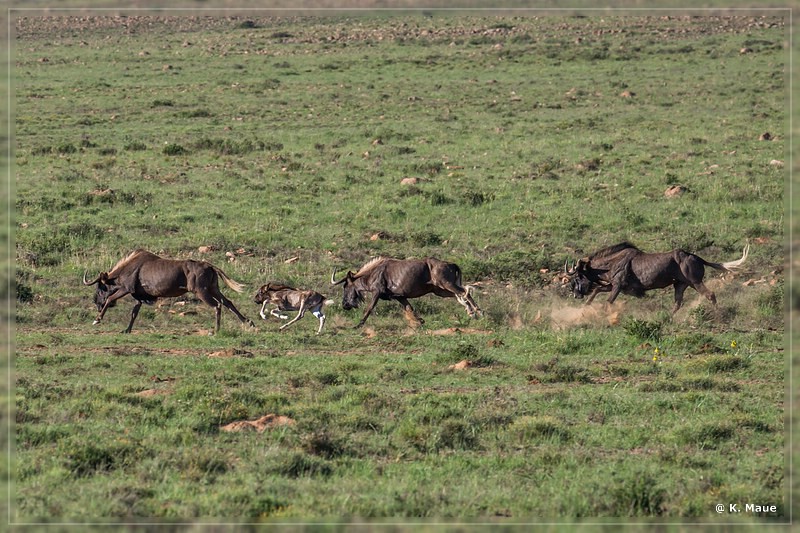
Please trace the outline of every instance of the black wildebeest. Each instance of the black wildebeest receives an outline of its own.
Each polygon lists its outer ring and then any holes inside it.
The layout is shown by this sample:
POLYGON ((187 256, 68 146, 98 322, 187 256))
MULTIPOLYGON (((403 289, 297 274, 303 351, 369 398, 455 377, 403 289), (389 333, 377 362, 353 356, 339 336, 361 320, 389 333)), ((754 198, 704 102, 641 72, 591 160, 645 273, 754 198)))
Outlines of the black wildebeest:
POLYGON ((706 266, 723 271, 731 271, 741 266, 748 256, 749 244, 744 247, 743 255, 740 259, 724 263, 715 263, 707 261, 697 255, 678 249, 662 253, 645 253, 627 241, 604 248, 581 260, 568 271, 566 263, 564 269, 574 297, 579 298, 589 294, 588 305, 599 292, 611 292, 607 302, 613 303, 620 292, 637 297, 642 297, 645 291, 673 286, 675 303, 672 313, 678 312, 682 304, 684 291, 690 286, 716 305, 716 295, 702 283, 706 266))
POLYGON ((442 297, 455 297, 465 308, 470 317, 477 318, 483 313, 470 295, 471 287, 462 285, 461 269, 455 264, 433 258, 415 259, 398 259, 383 257, 378 257, 371 260, 361 267, 357 273, 347 272, 346 276, 339 281, 335 280, 336 269, 331 277, 332 285, 343 284, 343 308, 347 310, 356 308, 363 302, 365 293, 371 293, 372 299, 357 327, 362 326, 377 304, 379 300, 397 300, 406 312, 422 324, 423 322, 410 305, 408 299, 420 297, 431 292, 442 297))
POLYGON ((298 311, 298 315, 278 329, 282 330, 303 317, 306 311, 311 311, 319 320, 319 327, 316 334, 321 334, 325 320, 325 316, 323 312, 323 305, 334 303, 317 292, 310 290, 299 290, 289 286, 276 284, 270 282, 260 288, 254 298, 254 303, 263 304, 259 313, 263 320, 267 319, 265 312, 267 305, 276 305, 269 313, 283 320, 289 319, 288 315, 283 315, 278 311, 298 311))
POLYGON ((205 261, 165 259, 143 249, 138 249, 121 260, 108 272, 103 272, 91 282, 87 281, 84 272, 83 283, 88 286, 97 284, 94 300, 99 313, 92 325, 100 323, 107 309, 114 306, 117 300, 130 294, 136 301, 131 313, 130 323, 124 333, 130 333, 142 303, 153 305, 158 298, 175 297, 191 292, 208 305, 214 307, 216 312, 215 333, 219 331, 221 310, 223 305, 236 315, 240 320, 254 326, 253 322, 242 315, 231 302, 220 291, 218 281, 219 277, 231 288, 237 292, 243 292, 244 286, 229 278, 221 269, 205 261))

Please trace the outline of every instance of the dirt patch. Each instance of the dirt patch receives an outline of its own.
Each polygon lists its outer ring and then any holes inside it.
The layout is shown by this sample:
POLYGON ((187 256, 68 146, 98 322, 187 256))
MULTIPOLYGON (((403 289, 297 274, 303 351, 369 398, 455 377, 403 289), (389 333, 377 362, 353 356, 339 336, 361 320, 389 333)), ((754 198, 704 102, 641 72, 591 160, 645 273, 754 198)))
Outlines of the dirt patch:
POLYGON ((296 424, 295 420, 286 416, 271 414, 267 414, 258 419, 249 421, 236 421, 219 427, 222 431, 231 432, 256 431, 261 434, 268 429, 285 426, 292 426, 296 424))
POLYGON ((483 330, 472 328, 464 328, 452 327, 441 329, 428 331, 427 334, 432 335, 441 336, 446 335, 469 334, 493 334, 494 332, 490 330, 483 330))
POLYGON ((147 389, 134 394, 135 396, 147 398, 145 397, 151 397, 159 395, 167 395, 172 393, 172 390, 168 389, 147 389))
POLYGON ((236 357, 251 358, 255 357, 253 353, 245 350, 237 349, 228 349, 215 352, 208 355, 209 358, 231 358, 236 357))

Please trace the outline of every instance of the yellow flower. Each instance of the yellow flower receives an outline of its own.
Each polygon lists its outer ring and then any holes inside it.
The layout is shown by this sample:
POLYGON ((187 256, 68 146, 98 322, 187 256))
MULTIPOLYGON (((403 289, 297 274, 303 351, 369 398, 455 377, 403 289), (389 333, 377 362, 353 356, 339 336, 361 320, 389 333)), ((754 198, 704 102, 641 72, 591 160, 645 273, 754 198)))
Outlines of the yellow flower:
POLYGON ((730 347, 735 349, 737 347, 737 343, 736 340, 735 340, 731 341, 730 347))

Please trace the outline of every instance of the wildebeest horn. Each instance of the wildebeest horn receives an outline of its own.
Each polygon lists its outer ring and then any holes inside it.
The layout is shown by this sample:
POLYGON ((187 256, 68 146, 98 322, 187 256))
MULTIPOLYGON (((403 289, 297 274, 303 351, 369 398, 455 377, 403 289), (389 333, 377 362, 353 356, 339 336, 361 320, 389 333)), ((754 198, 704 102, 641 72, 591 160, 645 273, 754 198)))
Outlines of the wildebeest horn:
POLYGON ((346 276, 340 280, 339 281, 335 281, 335 277, 336 269, 334 269, 331 276, 331 285, 334 286, 342 283, 346 280, 346 276))
POLYGON ((85 270, 83 277, 83 284, 87 286, 90 286, 95 284, 99 281, 100 277, 99 275, 95 280, 94 280, 90 282, 87 282, 86 277, 86 272, 85 270))

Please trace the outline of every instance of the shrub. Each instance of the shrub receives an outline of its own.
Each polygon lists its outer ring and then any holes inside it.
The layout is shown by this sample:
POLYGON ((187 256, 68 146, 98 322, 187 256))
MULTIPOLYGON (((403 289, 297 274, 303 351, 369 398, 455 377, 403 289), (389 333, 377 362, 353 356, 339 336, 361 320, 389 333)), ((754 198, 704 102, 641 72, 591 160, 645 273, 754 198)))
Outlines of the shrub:
POLYGON ((172 143, 168 143, 163 147, 162 153, 169 156, 184 155, 188 153, 188 152, 184 147, 178 144, 172 143))
POLYGON ((733 437, 734 435, 734 428, 726 423, 712 423, 701 425, 698 427, 692 426, 679 429, 677 433, 677 437, 680 444, 695 445, 702 449, 712 449, 717 447, 720 443, 733 437))
POLYGON ((615 506, 611 510, 613 516, 651 516, 663 514, 666 495, 665 491, 660 487, 655 477, 648 473, 634 472, 628 478, 618 482, 612 491, 615 506))
POLYGON ((147 145, 143 142, 137 141, 132 141, 128 143, 123 147, 126 151, 143 151, 147 149, 147 145))
POLYGON ((657 342, 661 340, 662 336, 661 332, 662 330, 663 324, 661 323, 634 318, 627 321, 623 327, 627 333, 643 341, 653 341, 657 342))
POLYGON ((433 448, 437 450, 441 449, 468 450, 479 448, 479 440, 474 427, 465 421, 451 418, 446 420, 441 424, 440 429, 434 440, 433 448))
POLYGON ((30 286, 23 283, 17 278, 15 291, 16 295, 16 300, 21 303, 30 303, 34 300, 34 295, 33 291, 30 286))
POLYGON ((332 475, 333 469, 329 463, 323 459, 297 452, 282 458, 279 462, 273 469, 275 473, 294 478, 305 476, 321 476, 326 477, 332 475))
POLYGON ((566 442, 570 440, 571 436, 568 430, 560 420, 550 416, 522 416, 514 421, 508 429, 516 439, 523 443, 533 440, 554 440, 560 442, 566 442))

